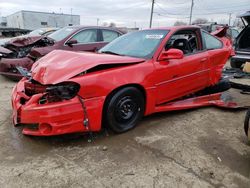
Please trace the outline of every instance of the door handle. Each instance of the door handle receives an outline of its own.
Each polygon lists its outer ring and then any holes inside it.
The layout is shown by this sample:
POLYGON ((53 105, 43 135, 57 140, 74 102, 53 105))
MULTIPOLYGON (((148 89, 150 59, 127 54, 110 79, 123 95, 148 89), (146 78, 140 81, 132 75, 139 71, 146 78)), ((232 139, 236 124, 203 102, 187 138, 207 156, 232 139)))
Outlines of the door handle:
POLYGON ((204 62, 207 61, 207 58, 202 58, 200 62, 204 62))

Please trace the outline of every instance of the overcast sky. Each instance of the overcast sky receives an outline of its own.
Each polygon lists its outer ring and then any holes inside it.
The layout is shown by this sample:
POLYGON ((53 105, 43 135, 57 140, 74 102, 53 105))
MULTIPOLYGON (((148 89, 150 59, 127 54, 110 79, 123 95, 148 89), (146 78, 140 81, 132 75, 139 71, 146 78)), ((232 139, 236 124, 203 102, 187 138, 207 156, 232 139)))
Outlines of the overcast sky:
MULTIPOLYGON (((147 28, 149 24, 150 11, 152 0, 58 0, 54 1, 48 0, 41 0, 37 1, 31 0, 0 0, 0 12, 1 16, 6 16, 15 12, 22 10, 43 11, 47 12, 64 13, 70 14, 72 9, 72 13, 81 15, 81 24, 86 25, 97 25, 97 19, 99 19, 99 25, 101 25, 105 22, 114 22, 119 26, 123 26, 134 27, 135 25, 140 28, 147 28)), ((237 14, 250 10, 250 0, 194 0, 194 8, 193 10, 194 18, 206 18, 210 21, 214 21, 228 23, 229 17, 229 13, 232 13, 232 21, 233 23, 237 14)), ((174 22, 178 20, 188 22, 188 17, 190 12, 191 0, 155 0, 156 2, 154 10, 153 25, 154 27, 163 26, 168 26, 173 25, 174 22)))

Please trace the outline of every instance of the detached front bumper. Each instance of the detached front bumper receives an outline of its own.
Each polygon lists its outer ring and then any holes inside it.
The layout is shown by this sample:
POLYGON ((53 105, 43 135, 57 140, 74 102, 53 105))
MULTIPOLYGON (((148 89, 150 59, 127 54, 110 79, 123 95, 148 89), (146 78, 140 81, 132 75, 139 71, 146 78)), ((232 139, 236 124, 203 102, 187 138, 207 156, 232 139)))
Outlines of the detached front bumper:
POLYGON ((20 125, 24 126, 23 130, 23 134, 29 135, 44 136, 58 135, 62 134, 80 132, 95 131, 99 131, 101 127, 102 106, 104 101, 104 97, 92 98, 93 99, 84 100, 84 104, 86 108, 87 114, 86 118, 84 114, 82 105, 78 97, 74 97, 73 99, 57 102, 45 104, 39 104, 38 102, 42 95, 42 93, 36 94, 30 97, 24 93, 24 82, 22 79, 15 87, 13 90, 12 95, 13 120, 14 126, 20 125), (88 118, 89 126, 83 125, 83 121, 88 118))

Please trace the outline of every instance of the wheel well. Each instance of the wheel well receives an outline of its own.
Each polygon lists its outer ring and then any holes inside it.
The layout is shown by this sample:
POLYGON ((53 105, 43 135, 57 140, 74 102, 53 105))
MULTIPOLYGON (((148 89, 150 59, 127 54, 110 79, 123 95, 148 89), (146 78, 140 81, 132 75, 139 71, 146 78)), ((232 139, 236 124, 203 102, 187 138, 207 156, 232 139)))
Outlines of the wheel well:
POLYGON ((109 101, 114 94, 120 90, 127 87, 133 87, 138 89, 142 93, 144 97, 144 101, 146 101, 146 92, 143 86, 142 86, 138 84, 125 84, 127 85, 118 86, 120 87, 116 88, 109 93, 105 99, 102 112, 102 120, 103 122, 104 113, 105 107, 106 109, 107 101, 109 101))
POLYGON ((143 95, 145 100, 146 98, 146 92, 143 86, 142 86, 138 84, 125 84, 127 85, 123 85, 115 89, 107 95, 107 96, 104 103, 106 103, 107 100, 111 97, 118 91, 124 88, 129 87, 133 87, 138 89, 143 95))

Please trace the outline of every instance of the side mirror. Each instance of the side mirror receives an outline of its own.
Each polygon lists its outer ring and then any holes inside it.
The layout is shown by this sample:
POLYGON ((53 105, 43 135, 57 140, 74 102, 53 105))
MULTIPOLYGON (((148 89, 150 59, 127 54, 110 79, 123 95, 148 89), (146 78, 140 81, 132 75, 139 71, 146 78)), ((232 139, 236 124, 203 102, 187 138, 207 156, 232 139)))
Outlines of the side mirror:
POLYGON ((184 56, 183 52, 181 50, 173 48, 170 49, 166 51, 162 51, 158 59, 158 61, 163 61, 173 59, 182 59, 184 56))
POLYGON ((71 39, 67 41, 66 44, 66 45, 71 46, 74 44, 77 44, 79 42, 75 39, 71 39))

